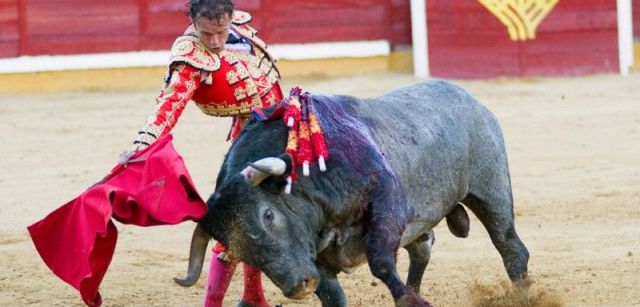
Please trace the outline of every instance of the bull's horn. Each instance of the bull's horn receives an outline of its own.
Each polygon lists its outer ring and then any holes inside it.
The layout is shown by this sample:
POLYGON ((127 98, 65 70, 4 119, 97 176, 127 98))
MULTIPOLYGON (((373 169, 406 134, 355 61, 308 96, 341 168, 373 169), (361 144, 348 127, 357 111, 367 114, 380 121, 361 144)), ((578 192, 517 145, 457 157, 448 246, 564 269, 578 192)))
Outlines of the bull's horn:
POLYGON ((286 170, 286 163, 283 159, 275 157, 267 157, 269 158, 264 158, 255 162, 250 164, 250 165, 256 169, 270 174, 271 175, 283 175, 286 170))
POLYGON ((195 284, 200 276, 206 252, 208 243, 211 237, 202 227, 199 223, 194 230, 192 237, 187 275, 184 279, 174 278, 174 281, 181 286, 185 287, 189 287, 195 284))
POLYGON ((272 157, 268 157, 257 161, 251 164, 241 172, 245 179, 250 185, 255 186, 259 185, 263 180, 272 175, 281 175, 285 173, 286 169, 286 165, 285 161, 280 158, 272 157))

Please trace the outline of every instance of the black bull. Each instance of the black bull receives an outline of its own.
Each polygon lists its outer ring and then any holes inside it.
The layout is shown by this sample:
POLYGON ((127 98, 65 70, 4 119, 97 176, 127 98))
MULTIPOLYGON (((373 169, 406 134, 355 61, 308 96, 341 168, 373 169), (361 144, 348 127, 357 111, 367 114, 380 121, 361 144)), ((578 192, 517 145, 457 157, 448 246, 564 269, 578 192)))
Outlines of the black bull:
POLYGON ((313 103, 330 150, 325 173, 312 164, 310 177, 300 176, 289 195, 282 192, 291 168, 290 158, 284 154, 287 140, 287 129, 282 120, 261 122, 251 119, 229 151, 218 178, 215 192, 208 201, 208 214, 199 223, 194 234, 187 278, 178 282, 184 285, 194 284, 199 275, 207 242, 210 236, 226 245, 232 255, 261 269, 288 297, 300 298, 314 291, 324 306, 345 305, 345 297, 336 277, 340 271, 349 272, 366 261, 374 275, 387 285, 397 305, 427 305, 417 294, 430 254, 434 228, 445 216, 453 234, 467 236, 468 218, 462 204, 471 210, 484 225, 502 258, 509 277, 516 282, 527 276, 528 252, 515 230, 511 187, 503 136, 495 117, 483 106, 462 89, 444 81, 433 81, 395 90, 381 97, 366 99, 344 96, 313 96, 313 103), (406 286, 396 272, 396 251, 402 246, 409 252, 410 264, 406 286), (259 178, 258 183, 246 177, 259 178))

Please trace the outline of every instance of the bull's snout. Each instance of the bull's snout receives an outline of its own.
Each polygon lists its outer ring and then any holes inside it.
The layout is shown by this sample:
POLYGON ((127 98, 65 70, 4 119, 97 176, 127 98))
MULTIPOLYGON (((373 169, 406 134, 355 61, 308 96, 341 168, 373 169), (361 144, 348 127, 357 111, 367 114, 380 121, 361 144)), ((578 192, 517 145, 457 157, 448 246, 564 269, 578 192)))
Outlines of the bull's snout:
POLYGON ((317 287, 319 282, 319 276, 311 275, 299 278, 295 283, 291 283, 291 288, 284 292, 285 296, 294 299, 301 299, 311 294, 313 294, 317 287))

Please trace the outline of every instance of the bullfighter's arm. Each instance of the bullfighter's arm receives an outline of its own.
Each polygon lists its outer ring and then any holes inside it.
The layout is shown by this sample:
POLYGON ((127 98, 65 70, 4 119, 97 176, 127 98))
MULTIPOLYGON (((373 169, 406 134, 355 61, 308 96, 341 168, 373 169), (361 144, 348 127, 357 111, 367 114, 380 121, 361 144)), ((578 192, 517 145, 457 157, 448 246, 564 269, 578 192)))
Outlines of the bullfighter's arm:
POLYGON ((171 72, 171 75, 156 99, 157 104, 155 109, 140 130, 136 139, 133 144, 133 149, 137 151, 147 147, 154 142, 158 138, 170 132, 177 122, 186 105, 191 99, 196 89, 200 86, 203 75, 202 71, 190 65, 185 64, 181 64, 174 67, 171 72))

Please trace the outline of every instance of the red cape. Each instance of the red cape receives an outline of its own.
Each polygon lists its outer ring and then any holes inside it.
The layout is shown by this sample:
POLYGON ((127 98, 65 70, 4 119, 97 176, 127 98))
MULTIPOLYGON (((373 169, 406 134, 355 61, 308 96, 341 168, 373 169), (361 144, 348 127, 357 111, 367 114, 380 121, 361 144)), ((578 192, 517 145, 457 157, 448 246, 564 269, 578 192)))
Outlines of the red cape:
POLYGON ((45 263, 56 275, 79 291, 85 303, 90 306, 99 306, 102 302, 98 289, 112 258, 117 238, 117 230, 111 218, 115 219, 122 223, 144 226, 175 224, 188 220, 198 220, 206 214, 206 206, 198 194, 183 162, 171 143, 172 138, 170 134, 159 139, 149 147, 133 156, 128 165, 116 165, 105 179, 88 189, 76 198, 62 206, 28 228, 35 246, 45 263))

